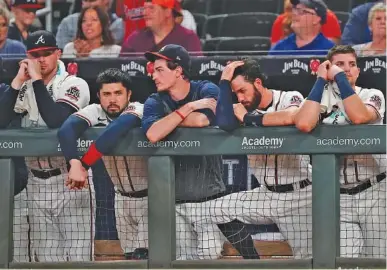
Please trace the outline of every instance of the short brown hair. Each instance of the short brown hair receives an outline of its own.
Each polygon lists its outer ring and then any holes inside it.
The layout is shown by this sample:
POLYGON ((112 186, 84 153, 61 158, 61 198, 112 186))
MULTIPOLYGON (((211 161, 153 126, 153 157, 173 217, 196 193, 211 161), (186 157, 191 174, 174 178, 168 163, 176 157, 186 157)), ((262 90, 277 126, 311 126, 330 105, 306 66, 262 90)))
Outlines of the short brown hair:
POLYGON ((338 54, 353 54, 357 59, 357 55, 355 51, 352 47, 353 46, 347 45, 336 45, 333 47, 328 51, 327 58, 330 61, 332 61, 333 56, 337 55, 338 54))

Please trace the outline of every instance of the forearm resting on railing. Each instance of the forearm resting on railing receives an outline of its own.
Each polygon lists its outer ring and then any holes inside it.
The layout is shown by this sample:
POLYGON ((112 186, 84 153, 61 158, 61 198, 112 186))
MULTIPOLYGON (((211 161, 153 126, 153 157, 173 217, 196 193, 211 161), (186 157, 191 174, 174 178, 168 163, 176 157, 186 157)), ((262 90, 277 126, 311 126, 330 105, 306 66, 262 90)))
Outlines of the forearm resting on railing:
POLYGON ((295 117, 299 109, 299 108, 294 106, 282 111, 279 111, 265 114, 263 117, 263 121, 262 122, 263 126, 283 126, 294 125, 295 123, 295 117))
POLYGON ((189 103, 178 109, 179 113, 173 112, 161 119, 154 123, 148 130, 146 134, 147 137, 150 142, 155 143, 163 139, 173 131, 178 125, 182 123, 184 119, 183 119, 181 115, 182 115, 186 118, 193 110, 190 105, 189 103))
POLYGON ((193 112, 189 114, 179 126, 182 127, 205 127, 210 125, 210 121, 209 120, 205 114, 198 112, 193 112))

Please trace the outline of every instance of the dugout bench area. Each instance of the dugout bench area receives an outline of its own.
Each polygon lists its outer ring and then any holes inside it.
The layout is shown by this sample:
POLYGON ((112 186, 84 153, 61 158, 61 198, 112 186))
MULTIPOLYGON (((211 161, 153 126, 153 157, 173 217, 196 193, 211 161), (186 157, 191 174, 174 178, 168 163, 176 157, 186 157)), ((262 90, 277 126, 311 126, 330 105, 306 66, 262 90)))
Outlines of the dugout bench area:
MULTIPOLYGON (((10 159, 0 160, 0 166, 2 187, 0 191, 0 227, 0 266, 6 268, 147 268, 250 268, 330 268, 385 268, 386 260, 370 258, 339 258, 339 251, 339 173, 339 154, 385 153, 386 145, 386 129, 384 125, 378 126, 344 126, 340 127, 320 126, 310 134, 302 134, 293 127, 265 128, 261 129, 241 128, 229 134, 216 128, 194 129, 180 129, 170 137, 172 141, 200 140, 200 144, 193 148, 176 148, 166 147, 138 148, 138 142, 145 139, 140 129, 134 130, 128 134, 128 139, 121 142, 114 151, 114 155, 138 155, 153 156, 148 160, 149 174, 149 260, 145 261, 72 262, 56 263, 11 263, 12 256, 13 176, 13 165, 10 159), (172 156, 191 155, 275 154, 311 154, 314 163, 313 170, 313 192, 313 235, 312 239, 313 257, 309 259, 253 260, 203 260, 179 261, 175 260, 175 201, 174 196, 175 182, 172 156), (282 146, 274 149, 264 149, 260 148, 248 149, 242 147, 243 138, 262 138, 286 138, 282 146), (371 133, 377 144, 349 144, 334 146, 318 145, 317 140, 335 138, 357 140, 367 139, 371 133)), ((29 131, 5 130, 0 132, 0 141, 18 142, 18 149, 1 149, 1 156, 58 156, 56 130, 37 130, 29 131)), ((95 140, 101 130, 96 127, 86 132, 86 139, 95 140)))
MULTIPOLYGON (((148 261, 122 261, 123 253, 118 240, 97 240, 94 244, 94 262, 80 263, 75 262, 57 263, 12 263, 12 238, 12 217, 13 197, 8 195, 13 193, 12 162, 8 159, 0 160, 0 177, 2 185, 0 192, 0 227, 0 266, 7 268, 183 268, 337 268, 386 268, 386 260, 369 258, 338 258, 339 246, 339 227, 338 158, 340 154, 365 153, 386 153, 386 126, 351 126, 349 127, 320 127, 310 134, 302 134, 294 128, 266 128, 258 131, 246 128, 237 130, 231 135, 214 128, 186 130, 181 129, 173 135, 172 140, 183 141, 200 138, 200 147, 179 149, 161 148, 137 148, 137 142, 146 140, 139 129, 128 135, 131 139, 122 142, 115 150, 116 155, 152 155, 149 176, 149 252, 150 256, 148 261), (173 155, 240 155, 264 154, 311 154, 317 166, 313 166, 313 190, 319 191, 313 193, 313 259, 293 260, 291 248, 286 241, 269 241, 255 240, 255 246, 262 258, 261 260, 239 260, 238 252, 228 243, 224 243, 223 260, 199 261, 175 261, 175 218, 173 214, 174 200, 172 196, 174 189, 173 155), (282 137, 286 139, 282 147, 275 149, 241 149, 242 138, 247 137, 255 138, 275 138, 282 137), (369 138, 370 134, 381 143, 373 145, 317 146, 316 139, 347 138, 349 133, 351 139, 369 138), (158 194, 171 194, 170 198, 158 194)), ((268 76, 265 84, 268 88, 284 90, 296 90, 307 96, 315 80, 315 65, 325 59, 317 57, 253 57, 259 59, 263 72, 268 76)), ((91 102, 97 102, 96 91, 94 82, 98 73, 104 69, 114 67, 129 73, 133 77, 134 87, 133 99, 142 102, 155 90, 154 84, 146 74, 146 60, 140 57, 113 59, 62 59, 68 68, 71 65, 76 67, 77 75, 88 82, 91 92, 91 102)), ((58 155, 56 131, 38 130, 30 132, 13 130, 0 131, 0 141, 21 142, 22 148, 14 149, 0 149, 0 156, 53 156, 58 155)), ((377 88, 386 94, 386 57, 360 57, 358 65, 361 70, 357 85, 368 88, 377 88)), ((227 61, 237 59, 243 56, 210 56, 192 58, 191 79, 206 79, 217 83, 227 61)), ((0 74, 1 82, 10 83, 17 71, 19 59, 0 59, 0 74)), ((86 139, 94 140, 101 131, 93 128, 87 134, 86 139)))

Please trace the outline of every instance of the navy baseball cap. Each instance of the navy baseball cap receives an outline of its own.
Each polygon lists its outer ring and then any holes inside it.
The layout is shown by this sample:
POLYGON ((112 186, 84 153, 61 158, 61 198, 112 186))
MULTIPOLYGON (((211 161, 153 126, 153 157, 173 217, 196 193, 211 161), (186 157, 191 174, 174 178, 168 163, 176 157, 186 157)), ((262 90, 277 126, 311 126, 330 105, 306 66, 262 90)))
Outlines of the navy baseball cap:
POLYGON ((11 5, 11 6, 20 8, 25 9, 40 9, 44 7, 42 4, 38 3, 38 1, 36 0, 12 0, 11 5))
POLYGON ((191 62, 189 54, 185 48, 179 45, 172 44, 168 45, 167 45, 162 48, 157 52, 146 52, 145 55, 146 59, 151 62, 155 62, 156 59, 164 59, 176 63, 183 68, 184 71, 189 74, 191 62))
MULTIPOLYGON (((302 4, 311 9, 315 10, 316 14, 321 18, 321 24, 325 24, 327 15, 327 6, 323 0, 292 0, 290 1, 293 6, 295 6, 299 4, 302 4)), ((336 1, 341 1, 339 0, 338 0, 336 1)))
POLYGON ((47 50, 58 49, 58 48, 55 36, 50 32, 45 30, 40 30, 32 33, 27 37, 26 42, 27 52, 31 52, 47 50))

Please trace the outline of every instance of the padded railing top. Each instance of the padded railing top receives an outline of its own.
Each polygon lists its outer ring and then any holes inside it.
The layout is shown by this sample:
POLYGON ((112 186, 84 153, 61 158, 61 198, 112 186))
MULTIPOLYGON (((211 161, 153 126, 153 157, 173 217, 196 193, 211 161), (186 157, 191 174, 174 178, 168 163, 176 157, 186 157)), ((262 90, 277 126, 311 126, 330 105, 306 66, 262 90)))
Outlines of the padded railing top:
MULTIPOLYGON (((335 154, 386 153, 386 125, 360 125, 358 126, 319 126, 311 134, 306 134, 299 131, 294 127, 240 128, 230 133, 224 131, 217 128, 180 128, 163 141, 152 145, 146 138, 140 128, 130 131, 127 135, 111 153, 113 155, 141 155, 146 156, 159 155, 222 155, 257 154, 335 154)), ((9 129, 0 131, 0 156, 56 156, 61 155, 60 146, 56 136, 57 130, 39 129, 9 129)), ((84 152, 103 130, 103 128, 90 128, 78 142, 78 152, 84 152)))

